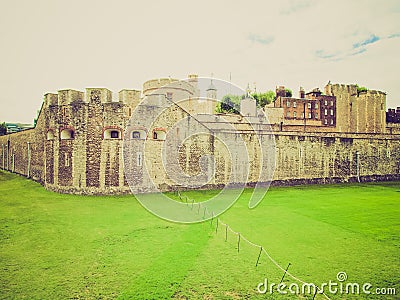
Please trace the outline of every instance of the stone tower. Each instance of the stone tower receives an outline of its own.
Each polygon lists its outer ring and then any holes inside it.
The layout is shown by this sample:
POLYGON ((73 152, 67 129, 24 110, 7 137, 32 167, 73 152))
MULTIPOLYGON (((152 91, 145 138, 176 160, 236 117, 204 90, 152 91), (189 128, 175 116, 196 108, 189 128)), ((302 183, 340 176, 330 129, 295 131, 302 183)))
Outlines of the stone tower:
POLYGON ((385 114, 386 106, 386 94, 380 91, 372 90, 363 91, 361 92, 357 90, 357 86, 353 84, 349 85, 337 84, 328 83, 325 88, 325 93, 328 95, 336 96, 336 107, 338 116, 336 126, 339 132, 352 132, 357 133, 361 132, 366 133, 385 133, 386 127, 386 118, 385 114))
POLYGON ((208 87, 206 91, 207 91, 207 98, 213 99, 217 99, 217 88, 214 86, 212 78, 210 84, 208 87))
POLYGON ((246 91, 246 97, 243 99, 242 100, 240 104, 240 112, 243 116, 248 117, 252 117, 257 115, 257 107, 256 100, 252 98, 251 99, 250 91, 251 93, 250 89, 249 84, 246 91))
POLYGON ((212 78, 210 84, 208 87, 206 91, 207 102, 207 106, 205 110, 206 113, 212 114, 215 112, 217 101, 217 89, 213 83, 213 82, 212 78))

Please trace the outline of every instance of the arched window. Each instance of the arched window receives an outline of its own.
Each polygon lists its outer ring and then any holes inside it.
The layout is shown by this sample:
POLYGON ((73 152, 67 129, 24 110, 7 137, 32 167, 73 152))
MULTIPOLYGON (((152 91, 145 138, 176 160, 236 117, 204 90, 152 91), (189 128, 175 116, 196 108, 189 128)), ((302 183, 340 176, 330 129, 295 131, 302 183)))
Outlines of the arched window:
POLYGON ((166 138, 166 134, 164 130, 160 129, 156 129, 154 130, 153 131, 153 139, 156 140, 165 140, 166 138))
POLYGON ((131 138, 134 139, 146 139, 146 137, 147 135, 145 130, 136 129, 131 132, 131 138))
POLYGON ((54 140, 54 136, 55 138, 53 130, 49 130, 47 133, 47 140, 54 140))
POLYGON ((121 131, 118 129, 110 128, 112 129, 108 129, 104 130, 103 134, 103 138, 106 139, 121 139, 121 131))
POLYGON ((60 139, 63 140, 74 139, 74 137, 75 135, 73 130, 71 129, 63 129, 60 133, 60 139))

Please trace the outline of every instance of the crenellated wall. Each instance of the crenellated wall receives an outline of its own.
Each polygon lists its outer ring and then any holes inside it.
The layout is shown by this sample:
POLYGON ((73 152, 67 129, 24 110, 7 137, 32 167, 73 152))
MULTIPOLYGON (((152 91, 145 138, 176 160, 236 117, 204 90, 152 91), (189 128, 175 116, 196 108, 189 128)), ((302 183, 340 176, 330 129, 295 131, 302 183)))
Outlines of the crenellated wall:
MULTIPOLYGON (((272 178, 275 184, 341 182, 361 180, 400 180, 400 136, 396 127, 391 133, 383 133, 386 125, 384 104, 385 98, 384 93, 373 91, 358 94, 355 85, 327 85, 326 93, 337 96, 337 126, 328 129, 316 126, 304 130, 304 126, 286 125, 270 125, 265 118, 253 117, 251 127, 244 117, 235 115, 194 115, 191 110, 208 112, 209 107, 202 106, 192 107, 191 99, 196 93, 194 77, 192 83, 185 83, 183 88, 174 86, 172 92, 191 96, 181 105, 170 105, 167 110, 164 106, 171 103, 171 99, 167 99, 167 92, 149 97, 149 106, 140 106, 140 91, 121 90, 118 101, 113 101, 111 91, 103 88, 89 88, 84 92, 64 89, 56 94, 46 94, 35 128, 30 130, 0 137, 0 168, 27 176, 41 183, 48 189, 65 193, 103 194, 126 193, 130 191, 124 172, 123 134, 127 134, 129 149, 128 156, 131 160, 131 168, 127 173, 134 182, 134 189, 138 192, 153 192, 152 184, 164 191, 178 188, 175 179, 184 174, 198 177, 197 184, 205 180, 203 188, 218 188, 227 183, 246 183, 251 187, 258 181, 269 181, 268 174, 258 177, 262 163, 271 166, 276 158, 276 168, 272 178), (172 157, 162 157, 163 145, 168 142, 159 137, 174 131, 178 140, 177 159, 178 168, 168 173, 163 166, 165 162, 173 164, 172 157), (137 108, 144 119, 155 120, 149 128, 144 128, 133 120, 129 121, 132 111, 137 108), (207 155, 215 158, 215 174, 202 174, 201 163, 207 155), (203 134, 187 136, 186 127, 203 134), (140 138, 132 139, 133 130, 141 134, 140 138), (262 152, 255 132, 261 137, 262 152), (243 163, 243 156, 248 155, 248 163, 243 163), (146 178, 145 166, 149 172, 146 178), (182 125, 174 126, 183 120, 182 125)), ((145 87, 149 89, 157 86, 169 79, 145 82, 145 87)), ((188 188, 196 188, 196 182, 188 183, 188 188)))
POLYGON ((357 85, 332 84, 328 84, 325 88, 326 94, 336 96, 336 110, 337 114, 336 127, 338 132, 373 133, 384 133, 386 129, 386 94, 383 92, 374 90, 370 90, 363 92, 357 92, 357 85))

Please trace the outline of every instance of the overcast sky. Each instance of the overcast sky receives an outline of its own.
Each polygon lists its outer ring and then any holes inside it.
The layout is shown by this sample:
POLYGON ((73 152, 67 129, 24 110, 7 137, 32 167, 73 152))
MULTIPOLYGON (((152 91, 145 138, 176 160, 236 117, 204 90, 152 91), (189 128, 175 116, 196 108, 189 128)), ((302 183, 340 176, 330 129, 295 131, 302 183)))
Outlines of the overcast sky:
POLYGON ((195 74, 229 80, 230 74, 233 83, 243 87, 256 85, 257 91, 274 90, 276 85, 284 85, 292 89, 296 96, 300 85, 307 91, 315 87, 323 88, 329 80, 334 83, 354 83, 386 92, 388 107, 400 106, 399 82, 400 56, 400 1, 349 1, 314 1, 310 0, 292 1, 135 1, 58 1, 54 0, 16 1, 0 1, 0 54, 0 72, 1 94, 0 121, 32 123, 45 93, 70 88, 84 91, 85 87, 106 87, 115 92, 124 89, 140 89, 145 80, 161 77, 185 78, 189 74, 195 74))

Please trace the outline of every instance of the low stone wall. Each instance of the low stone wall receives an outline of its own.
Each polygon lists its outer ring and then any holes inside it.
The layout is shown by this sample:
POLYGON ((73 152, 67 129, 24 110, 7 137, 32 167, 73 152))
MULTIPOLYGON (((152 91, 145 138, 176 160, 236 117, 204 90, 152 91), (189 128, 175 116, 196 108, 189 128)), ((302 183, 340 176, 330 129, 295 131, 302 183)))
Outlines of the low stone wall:
MULTIPOLYGON (((366 134, 275 132, 263 133, 265 142, 273 136, 275 141, 276 168, 273 177, 272 186, 290 185, 358 182, 358 173, 360 182, 400 180, 400 135, 378 134, 366 134)), ((130 189, 124 177, 123 169, 122 140, 101 142, 97 152, 90 160, 97 159, 101 170, 99 186, 87 186, 81 178, 85 178, 87 157, 82 157, 78 160, 81 165, 70 167, 75 171, 65 177, 69 181, 61 180, 64 176, 61 169, 57 169, 58 179, 57 183, 46 180, 45 175, 49 172, 49 161, 60 163, 65 158, 55 157, 44 159, 44 145, 55 141, 45 141, 40 126, 35 129, 0 137, 0 168, 26 176, 44 185, 47 189, 61 193, 84 194, 122 194, 129 193, 130 189)), ((213 181, 201 188, 207 189, 222 188, 228 179, 232 164, 227 155, 229 151, 224 144, 206 137, 187 142, 180 153, 180 163, 186 166, 183 170, 189 174, 196 174, 199 170, 198 160, 202 155, 214 153, 218 166, 213 181)), ((240 134, 246 142, 250 159, 250 174, 246 186, 254 186, 257 181, 258 168, 257 159, 260 159, 256 140, 252 134, 243 132, 226 132, 224 138, 232 141, 240 134)), ((149 141, 151 154, 148 158, 159 161, 152 168, 159 190, 168 191, 180 189, 162 172, 162 168, 157 151, 161 151, 161 141, 149 141)), ((81 149, 70 145, 72 158, 81 155, 81 149)), ((243 181, 240 167, 232 175, 239 183, 243 181)), ((137 190, 146 191, 146 187, 137 190)), ((259 182, 265 182, 262 177, 259 182)))

